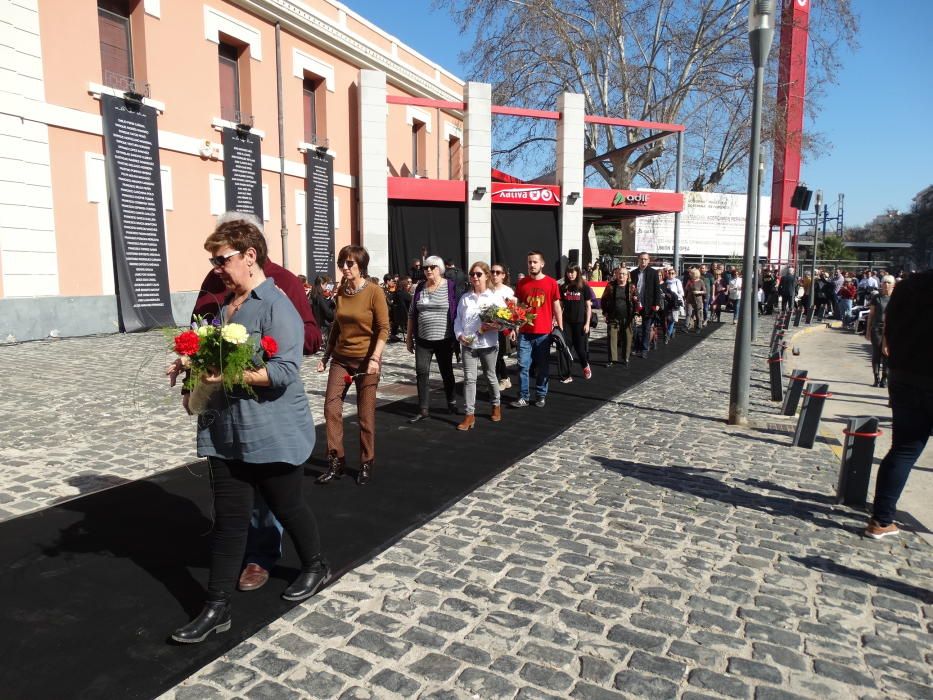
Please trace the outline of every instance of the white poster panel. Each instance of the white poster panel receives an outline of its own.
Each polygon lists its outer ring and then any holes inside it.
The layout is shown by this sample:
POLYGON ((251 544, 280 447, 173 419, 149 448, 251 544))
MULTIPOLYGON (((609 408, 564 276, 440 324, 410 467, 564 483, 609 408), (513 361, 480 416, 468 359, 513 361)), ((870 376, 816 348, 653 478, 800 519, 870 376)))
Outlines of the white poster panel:
MULTIPOLYGON (((744 249, 746 206, 746 194, 688 192, 684 194, 685 208, 681 216, 680 253, 684 255, 698 255, 722 257, 742 257, 744 249)), ((674 214, 639 217, 636 221, 635 251, 644 251, 673 257, 674 214)), ((768 215, 770 211, 770 196, 761 196, 759 211, 760 244, 759 255, 767 255, 768 231, 768 215)))

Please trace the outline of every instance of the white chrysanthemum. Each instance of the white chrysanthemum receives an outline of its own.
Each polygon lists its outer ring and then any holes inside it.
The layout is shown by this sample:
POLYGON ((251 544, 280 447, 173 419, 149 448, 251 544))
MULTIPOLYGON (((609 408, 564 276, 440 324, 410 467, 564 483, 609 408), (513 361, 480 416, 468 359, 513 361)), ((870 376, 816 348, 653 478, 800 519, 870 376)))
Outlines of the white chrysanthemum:
POLYGON ((197 331, 196 331, 199 337, 203 338, 209 335, 213 329, 208 325, 198 326, 197 331))
POLYGON ((229 323, 231 324, 224 325, 221 330, 221 335, 224 340, 236 344, 244 344, 249 338, 249 333, 243 325, 235 323, 229 323))

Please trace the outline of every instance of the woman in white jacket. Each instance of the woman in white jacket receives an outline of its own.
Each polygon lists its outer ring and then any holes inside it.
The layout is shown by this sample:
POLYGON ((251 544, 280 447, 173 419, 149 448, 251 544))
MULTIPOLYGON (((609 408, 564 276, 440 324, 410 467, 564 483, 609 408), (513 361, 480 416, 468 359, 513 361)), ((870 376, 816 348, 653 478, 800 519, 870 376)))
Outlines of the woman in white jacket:
POLYGON ((498 347, 498 327, 482 321, 481 314, 484 309, 497 304, 497 297, 488 287, 490 276, 490 269, 487 263, 480 261, 471 264, 469 274, 472 290, 460 299, 454 324, 454 335, 462 347, 462 355, 464 374, 465 419, 457 426, 458 430, 466 431, 475 427, 475 407, 477 372, 478 365, 482 364, 492 398, 491 420, 497 422, 501 420, 501 410, 500 391, 495 369, 498 347))
POLYGON ((737 323, 740 311, 743 285, 742 272, 737 270, 735 275, 733 276, 728 285, 728 294, 729 300, 734 308, 733 324, 737 323))

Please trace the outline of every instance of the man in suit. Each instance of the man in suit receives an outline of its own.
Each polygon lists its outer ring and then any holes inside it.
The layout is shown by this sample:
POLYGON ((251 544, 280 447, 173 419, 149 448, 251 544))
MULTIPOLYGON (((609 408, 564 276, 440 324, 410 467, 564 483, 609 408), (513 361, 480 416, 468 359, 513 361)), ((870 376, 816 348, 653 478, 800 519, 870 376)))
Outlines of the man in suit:
POLYGON ((662 292, 657 271, 650 264, 650 255, 646 252, 641 252, 638 257, 638 265, 631 273, 632 281, 636 289, 641 308, 640 313, 642 320, 641 346, 635 355, 641 357, 647 357, 650 344, 650 325, 654 315, 659 309, 662 302, 662 292))

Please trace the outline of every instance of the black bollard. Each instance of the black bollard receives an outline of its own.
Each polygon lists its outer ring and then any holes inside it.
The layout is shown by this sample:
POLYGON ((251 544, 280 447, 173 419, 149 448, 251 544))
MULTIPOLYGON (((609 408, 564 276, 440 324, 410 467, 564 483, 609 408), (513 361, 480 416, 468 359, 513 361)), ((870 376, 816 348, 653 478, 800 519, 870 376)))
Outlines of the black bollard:
POLYGON ((789 311, 782 313, 781 318, 782 327, 785 331, 789 329, 790 323, 790 319, 791 315, 789 311))
POLYGON ((801 412, 798 420, 792 445, 809 449, 813 447, 818 432, 822 412, 826 399, 832 396, 828 391, 828 384, 822 383, 808 383, 803 394, 804 400, 801 412))
POLYGON ((848 419, 847 429, 843 431, 845 438, 836 492, 837 503, 864 508, 867 504, 868 490, 876 438, 882 433, 878 428, 878 419, 874 417, 853 417, 848 419))
POLYGON ((808 375, 808 370, 792 370, 790 377, 782 408, 782 415, 789 416, 795 416, 803 390, 803 387, 808 375))
POLYGON ((794 313, 793 318, 793 323, 794 327, 799 327, 803 311, 803 307, 798 306, 794 313))
POLYGON ((783 349, 780 348, 771 352, 768 359, 771 396, 771 401, 783 401, 783 389, 782 382, 783 376, 782 372, 783 360, 783 349))
POLYGON ((811 305, 807 310, 806 317, 806 322, 808 325, 812 323, 814 315, 815 308, 811 305))

